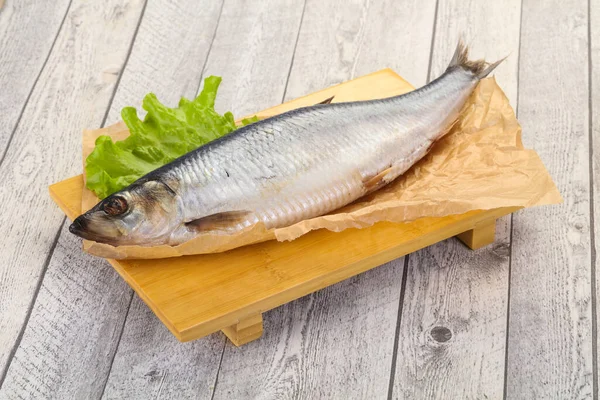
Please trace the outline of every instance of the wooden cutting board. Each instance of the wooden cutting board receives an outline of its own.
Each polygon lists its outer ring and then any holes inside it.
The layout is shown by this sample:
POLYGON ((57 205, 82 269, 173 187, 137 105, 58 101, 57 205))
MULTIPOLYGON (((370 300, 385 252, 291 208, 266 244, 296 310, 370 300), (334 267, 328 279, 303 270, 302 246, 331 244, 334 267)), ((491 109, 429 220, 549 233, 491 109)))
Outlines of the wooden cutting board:
MULTIPOLYGON (((262 333, 262 313, 313 292, 412 252, 456 235, 471 248, 479 248, 494 241, 495 220, 518 209, 511 207, 469 213, 439 218, 425 218, 409 223, 397 224, 382 222, 366 229, 350 229, 337 233, 324 230, 313 231, 291 242, 268 242, 236 249, 224 253, 149 260, 107 260, 181 342, 193 340, 221 330, 238 346, 260 337, 262 333)), ((288 110, 320 102, 335 94, 338 101, 389 97, 413 89, 410 85, 391 70, 385 69, 369 75, 329 88, 258 113, 262 117, 276 115, 288 110)), ((71 220, 80 214, 84 178, 80 175, 50 186, 50 195, 71 220)))

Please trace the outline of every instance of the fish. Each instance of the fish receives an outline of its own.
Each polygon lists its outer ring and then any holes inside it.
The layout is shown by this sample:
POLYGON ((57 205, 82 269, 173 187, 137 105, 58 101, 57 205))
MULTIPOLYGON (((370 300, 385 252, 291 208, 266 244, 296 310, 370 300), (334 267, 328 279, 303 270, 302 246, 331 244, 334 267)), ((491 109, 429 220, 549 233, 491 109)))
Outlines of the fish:
POLYGON ((153 246, 158 245, 178 245, 204 233, 233 234, 259 223, 268 229, 284 227, 334 211, 388 185, 426 155, 436 143, 449 132, 459 118, 462 109, 480 80, 489 75, 504 59, 492 63, 469 59, 469 48, 460 41, 445 72, 427 85, 406 94, 383 99, 349 102, 333 102, 328 99, 319 104, 294 110, 250 124, 194 150, 142 177, 126 188, 109 196, 75 219, 69 228, 70 232, 85 239, 116 246, 125 245, 153 246))

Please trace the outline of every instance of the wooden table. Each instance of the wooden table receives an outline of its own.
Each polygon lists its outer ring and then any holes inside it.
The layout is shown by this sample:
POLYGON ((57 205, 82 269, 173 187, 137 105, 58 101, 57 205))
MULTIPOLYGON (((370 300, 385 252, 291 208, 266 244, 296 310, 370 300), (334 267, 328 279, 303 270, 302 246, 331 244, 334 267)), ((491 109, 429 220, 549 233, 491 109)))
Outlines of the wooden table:
POLYGON ((597 393, 597 295, 594 215, 600 197, 594 179, 599 170, 599 67, 592 68, 600 59, 600 6, 599 2, 510 0, 467 2, 457 0, 347 1, 163 1, 7 0, 0 12, 0 274, 0 398, 205 398, 209 399, 314 398, 477 398, 590 398, 597 393), (239 349, 228 343, 220 332, 190 343, 179 343, 105 261, 82 254, 79 241, 65 229, 64 217, 47 196, 47 185, 78 173, 82 161, 77 158, 81 128, 114 123, 124 105, 136 105, 150 89, 164 102, 175 105, 180 96, 194 97, 203 76, 214 74, 224 77, 217 108, 244 115, 389 66, 415 85, 420 86, 444 70, 462 30, 476 54, 492 59, 511 54, 495 75, 519 113, 525 144, 539 152, 565 199, 564 205, 521 211, 498 222, 496 243, 473 252, 454 239, 423 249, 264 314, 265 336, 239 349))

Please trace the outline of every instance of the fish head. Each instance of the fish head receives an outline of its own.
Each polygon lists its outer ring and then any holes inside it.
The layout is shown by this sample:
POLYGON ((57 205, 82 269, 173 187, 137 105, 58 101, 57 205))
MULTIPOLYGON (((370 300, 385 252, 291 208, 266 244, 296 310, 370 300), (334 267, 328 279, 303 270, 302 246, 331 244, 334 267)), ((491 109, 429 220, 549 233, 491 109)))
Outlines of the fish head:
POLYGON ((113 245, 120 245, 164 243, 166 238, 181 224, 183 219, 180 198, 173 189, 160 180, 149 180, 142 182, 137 182, 125 189, 109 196, 100 202, 90 210, 76 218, 69 228, 70 232, 85 239, 113 245))

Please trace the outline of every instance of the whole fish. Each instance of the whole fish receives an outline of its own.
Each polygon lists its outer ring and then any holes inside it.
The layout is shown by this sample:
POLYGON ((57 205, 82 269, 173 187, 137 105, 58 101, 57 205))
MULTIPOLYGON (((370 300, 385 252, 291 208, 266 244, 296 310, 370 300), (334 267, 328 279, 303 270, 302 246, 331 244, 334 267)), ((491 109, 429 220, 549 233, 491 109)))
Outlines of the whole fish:
POLYGON ((446 134, 457 120, 463 106, 480 80, 488 75, 502 60, 489 64, 482 60, 469 60, 467 47, 460 42, 446 71, 437 79, 419 89, 403 95, 379 100, 324 104, 294 110, 241 128, 228 135, 207 144, 147 174, 123 190, 108 197, 76 219, 69 228, 71 232, 83 238, 114 245, 178 245, 204 232, 231 233, 260 222, 267 228, 285 227, 302 220, 326 214, 390 183, 428 153, 434 143, 446 134))

